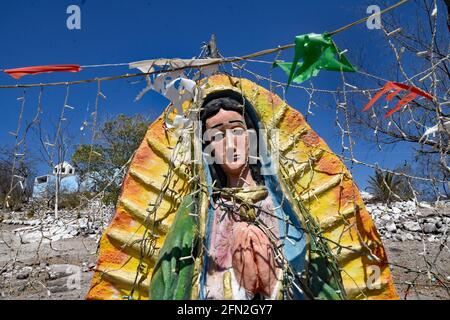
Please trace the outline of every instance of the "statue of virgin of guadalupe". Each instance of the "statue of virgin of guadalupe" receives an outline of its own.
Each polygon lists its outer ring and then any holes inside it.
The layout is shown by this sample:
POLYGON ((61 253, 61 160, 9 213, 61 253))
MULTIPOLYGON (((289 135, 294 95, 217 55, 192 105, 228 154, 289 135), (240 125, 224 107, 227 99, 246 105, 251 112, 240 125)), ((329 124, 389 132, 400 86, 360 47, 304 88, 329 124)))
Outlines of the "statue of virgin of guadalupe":
POLYGON ((185 116, 193 120, 187 128, 177 132, 164 127, 164 119, 180 117, 169 109, 150 126, 142 144, 136 152, 124 181, 113 220, 102 236, 97 266, 87 298, 92 299, 217 299, 234 300, 295 299, 397 299, 383 245, 349 172, 340 160, 307 124, 301 114, 272 93, 245 79, 217 74, 201 81, 201 97, 197 101, 183 104, 185 116))

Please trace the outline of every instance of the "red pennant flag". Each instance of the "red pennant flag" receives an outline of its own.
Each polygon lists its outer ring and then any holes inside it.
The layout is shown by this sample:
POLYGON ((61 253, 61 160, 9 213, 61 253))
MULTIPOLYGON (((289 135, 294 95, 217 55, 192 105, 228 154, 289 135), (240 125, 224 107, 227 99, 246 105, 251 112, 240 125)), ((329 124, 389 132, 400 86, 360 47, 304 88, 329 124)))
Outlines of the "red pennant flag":
POLYGON ((67 64, 63 65, 55 65, 39 66, 25 67, 21 68, 9 69, 3 71, 8 74, 15 79, 19 79, 23 76, 28 75, 32 75, 41 73, 54 72, 78 72, 82 69, 79 65, 71 64, 67 64))
POLYGON ((388 81, 383 87, 369 102, 364 108, 363 111, 367 111, 381 96, 390 91, 395 90, 386 96, 386 101, 390 102, 397 94, 404 90, 409 93, 403 97, 392 110, 385 114, 384 119, 390 116, 394 113, 399 110, 417 97, 418 95, 426 98, 432 101, 433 97, 431 95, 413 86, 410 86, 400 83, 388 81))

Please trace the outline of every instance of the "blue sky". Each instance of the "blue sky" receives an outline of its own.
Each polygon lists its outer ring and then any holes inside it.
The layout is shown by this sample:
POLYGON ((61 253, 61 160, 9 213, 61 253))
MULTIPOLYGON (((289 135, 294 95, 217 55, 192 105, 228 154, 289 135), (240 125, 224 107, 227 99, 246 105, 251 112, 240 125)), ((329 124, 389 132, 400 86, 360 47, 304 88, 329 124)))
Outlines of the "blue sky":
MULTIPOLYGON (((367 2, 354 0, 298 1, 176 1, 172 2, 148 0, 120 1, 96 1, 92 0, 22 1, 3 1, 0 5, 0 69, 37 65, 72 63, 83 65, 129 62, 160 57, 173 58, 190 58, 199 54, 202 42, 207 41, 212 33, 216 33, 219 50, 225 56, 237 56, 293 42, 295 35, 313 32, 318 33, 334 30, 366 15, 367 2), (67 8, 71 3, 81 7, 81 30, 70 30, 66 28, 67 8)), ((139 103, 132 101, 144 84, 133 79, 102 82, 102 92, 107 96, 107 100, 100 100, 99 115, 101 119, 121 113, 132 115, 138 113, 153 119, 159 115, 167 104, 167 100, 150 91, 139 103)), ((372 72, 383 77, 389 57, 378 46, 381 31, 369 30, 363 24, 337 35, 334 40, 341 49, 348 49, 347 57, 358 67, 362 55, 364 64, 370 67, 372 72)), ((75 110, 67 109, 68 131, 74 143, 89 142, 91 138, 89 132, 85 135, 79 130, 83 120, 90 120, 90 114, 94 109, 97 87, 95 83, 70 86, 69 103, 75 110)), ((308 117, 308 121, 320 136, 324 138, 335 152, 340 152, 340 139, 334 123, 335 105, 331 95, 318 95, 315 101, 319 106, 313 109, 315 116, 308 117)), ((4 74, 0 74, 0 84, 39 83, 54 81, 66 81, 135 72, 124 66, 111 68, 87 68, 78 73, 57 73, 28 76, 17 81, 4 74)), ((14 138, 7 132, 16 130, 19 105, 17 98, 23 94, 23 89, 0 89, 1 116, 0 121, 0 145, 14 145, 14 138)), ((390 168, 410 159, 411 151, 409 146, 392 148, 379 151, 357 139, 355 154, 358 159, 390 168)), ((51 133, 51 122, 55 123, 64 101, 65 86, 45 88, 43 94, 43 130, 51 133)), ((323 72, 313 80, 314 87, 334 90, 341 85, 339 73, 323 72)), ((290 90, 287 97, 289 104, 306 114, 307 96, 301 90, 290 90)), ((31 120, 36 110, 38 89, 28 89, 26 95, 24 121, 31 120)), ((368 175, 374 171, 363 167, 353 167, 352 172, 359 186, 365 188, 368 175)), ((407 18, 414 9, 414 4, 409 3, 396 10, 399 19, 407 18)), ((263 75, 268 75, 269 65, 249 63, 248 68, 263 75)), ((27 142, 31 151, 38 145, 37 137, 30 137, 27 142)), ((277 69, 273 74, 277 79, 286 80, 285 75, 277 69)), ((292 50, 283 54, 282 58, 289 60, 293 54, 292 50)), ((47 167, 43 163, 39 167, 39 174, 46 173, 47 167)), ((374 0, 369 4, 379 4, 383 9, 385 1, 374 0)), ((360 78, 349 76, 349 82, 358 82, 360 78)))

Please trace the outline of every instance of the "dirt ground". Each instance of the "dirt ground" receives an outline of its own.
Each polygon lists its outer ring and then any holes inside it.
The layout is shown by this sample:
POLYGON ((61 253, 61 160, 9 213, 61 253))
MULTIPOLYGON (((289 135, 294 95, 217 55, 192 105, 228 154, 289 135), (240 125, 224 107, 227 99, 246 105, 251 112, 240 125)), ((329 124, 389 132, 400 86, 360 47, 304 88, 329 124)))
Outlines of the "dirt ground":
MULTIPOLYGON (((11 232, 18 226, 11 226, 2 224, 0 242, 0 299, 50 299, 54 300, 67 299, 84 299, 88 289, 97 257, 97 245, 96 238, 81 236, 51 243, 36 244, 20 244, 20 239, 11 232)), ((424 248, 422 241, 402 241, 385 240, 384 242, 388 255, 394 280, 399 294, 402 299, 450 299, 449 291, 444 288, 450 284, 450 253, 448 247, 440 247, 439 243, 426 243, 427 253, 423 255, 424 248), (442 275, 437 278, 446 280, 442 284, 433 275, 442 275), (427 274, 427 261, 432 273, 427 274)))
POLYGON ((438 243, 425 243, 426 251, 424 256, 424 244, 420 241, 404 241, 406 242, 388 240, 383 241, 387 253, 394 281, 399 295, 401 299, 414 300, 450 300, 450 293, 449 289, 450 283, 450 252, 448 246, 442 246, 438 243), (427 264, 429 267, 430 273, 427 272, 427 264))

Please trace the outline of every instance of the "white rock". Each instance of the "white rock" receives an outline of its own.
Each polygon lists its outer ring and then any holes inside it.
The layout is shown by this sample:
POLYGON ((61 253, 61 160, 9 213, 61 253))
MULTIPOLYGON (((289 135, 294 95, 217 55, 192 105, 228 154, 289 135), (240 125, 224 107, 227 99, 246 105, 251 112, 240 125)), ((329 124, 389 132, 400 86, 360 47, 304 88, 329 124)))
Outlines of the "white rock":
POLYGON ((365 201, 366 201, 370 200, 374 198, 374 196, 368 192, 364 191, 362 191, 360 192, 361 198, 365 201))
POLYGON ((407 234, 402 234, 401 237, 402 242, 403 241, 407 241, 408 239, 408 238, 407 234))
POLYGON ((39 231, 35 231, 26 234, 22 236, 22 240, 26 243, 31 243, 38 242, 40 241, 42 237, 42 233, 39 231))
POLYGON ((448 234, 448 226, 443 226, 437 230, 439 233, 444 234, 448 234))
POLYGON ((375 208, 372 210, 372 214, 376 216, 378 216, 382 214, 382 211, 377 208, 375 208))
POLYGON ((83 219, 78 219, 78 223, 80 228, 87 228, 88 226, 88 220, 85 218, 81 218, 83 219))
POLYGON ((390 221, 392 222, 388 222, 385 226, 385 227, 388 232, 395 233, 397 230, 397 228, 394 222, 390 221))
POLYGON ((403 226, 406 230, 414 232, 419 231, 421 230, 420 226, 417 222, 413 221, 407 221, 403 223, 403 226))
POLYGON ((436 231, 436 227, 435 223, 426 223, 423 227, 423 231, 426 233, 432 233, 436 231))
POLYGON ((414 240, 414 236, 410 233, 406 233, 406 239, 409 240, 414 240))
POLYGON ((61 239, 61 235, 56 235, 52 237, 51 240, 53 242, 59 241, 61 239))
POLYGON ((17 279, 22 280, 28 278, 31 273, 33 269, 33 268, 29 266, 25 266, 27 267, 22 268, 19 272, 16 277, 17 279))
POLYGON ((408 202, 404 202, 404 207, 409 209, 412 210, 416 208, 416 205, 414 201, 406 201, 408 202))
POLYGON ((395 214, 399 214, 403 211, 402 210, 396 207, 393 207, 392 210, 393 213, 395 214))
POLYGON ((49 231, 51 235, 52 234, 56 234, 60 232, 60 227, 56 226, 52 226, 49 231))
POLYGON ((76 273, 80 268, 79 266, 67 264, 53 264, 55 265, 50 265, 48 268, 51 279, 54 279, 67 276, 76 273))
POLYGON ((28 220, 27 223, 29 225, 38 225, 40 224, 40 220, 39 219, 36 219, 32 220, 28 220))
POLYGON ((429 204, 425 202, 419 202, 418 205, 419 207, 424 208, 432 209, 433 207, 429 204))

